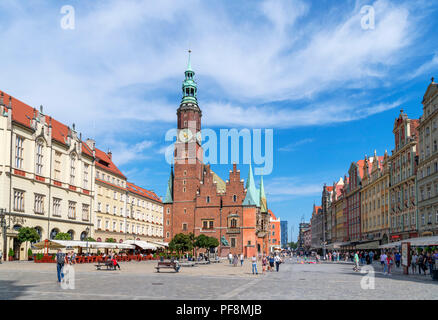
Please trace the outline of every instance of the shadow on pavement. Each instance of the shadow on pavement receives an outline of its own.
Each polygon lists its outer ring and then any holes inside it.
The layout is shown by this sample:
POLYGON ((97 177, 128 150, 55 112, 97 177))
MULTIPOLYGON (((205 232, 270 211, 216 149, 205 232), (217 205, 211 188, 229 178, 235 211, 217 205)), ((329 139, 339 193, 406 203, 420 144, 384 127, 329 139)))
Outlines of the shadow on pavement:
POLYGON ((13 300, 18 298, 24 295, 26 291, 36 286, 28 285, 16 285, 17 281, 0 280, 0 300, 13 300))

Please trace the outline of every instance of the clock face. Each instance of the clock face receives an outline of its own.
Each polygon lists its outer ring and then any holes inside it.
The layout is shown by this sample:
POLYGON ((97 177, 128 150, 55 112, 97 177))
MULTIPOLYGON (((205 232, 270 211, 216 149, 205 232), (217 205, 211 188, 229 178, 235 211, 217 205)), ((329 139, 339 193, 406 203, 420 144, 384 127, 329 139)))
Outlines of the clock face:
POLYGON ((181 129, 179 133, 179 140, 183 142, 187 142, 191 140, 193 136, 192 132, 188 129, 181 129))
POLYGON ((200 145, 202 142, 202 136, 201 132, 197 132, 196 136, 197 140, 199 143, 200 145))

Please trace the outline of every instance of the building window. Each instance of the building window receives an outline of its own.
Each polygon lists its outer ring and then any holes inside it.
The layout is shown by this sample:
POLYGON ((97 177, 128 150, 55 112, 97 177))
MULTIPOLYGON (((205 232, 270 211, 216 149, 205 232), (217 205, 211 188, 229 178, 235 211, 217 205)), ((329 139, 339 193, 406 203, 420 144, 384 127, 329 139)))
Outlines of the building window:
POLYGON ((167 214, 170 214, 170 210, 171 209, 167 208, 167 214))
POLYGON ((69 201, 68 218, 72 219, 76 219, 76 203, 72 201, 69 201))
POLYGON ((101 229, 101 219, 98 219, 97 222, 97 228, 100 229, 101 229))
POLYGON ((21 169, 23 166, 23 150, 24 152, 23 143, 24 139, 16 135, 15 157, 15 164, 16 168, 21 169))
POLYGON ((61 155, 63 155, 59 152, 55 152, 55 156, 54 171, 54 179, 59 181, 60 179, 61 181, 61 155))
POLYGON ((214 225, 214 220, 203 220, 203 229, 213 229, 214 225))
POLYGON ((210 198, 208 195, 206 198, 206 203, 210 203, 210 198))
POLYGON ((14 211, 18 211, 23 212, 24 210, 24 191, 16 190, 14 190, 14 211))
POLYGON ((237 226, 237 219, 233 218, 234 219, 231 219, 230 223, 230 227, 232 228, 236 228, 237 226))
POLYGON ((61 215, 61 199, 55 198, 53 198, 53 215, 56 216, 60 217, 61 215))
POLYGON ((34 212, 38 214, 44 214, 44 195, 36 194, 35 195, 34 212))
POLYGON ((38 141, 36 147, 36 174, 41 175, 42 175, 43 163, 43 143, 42 141, 38 141))
POLYGON ((75 164, 76 158, 74 154, 72 154, 70 160, 71 160, 70 165, 70 185, 74 185, 75 183, 75 164))
POLYGON ((237 195, 233 195, 233 202, 237 202, 237 195))
POLYGON ((166 238, 169 238, 170 237, 170 233, 168 231, 166 234, 166 238))
POLYGON ((183 190, 184 194, 186 192, 186 188, 184 186, 183 190))
POLYGON ((187 231, 187 224, 185 223, 182 224, 182 229, 183 231, 187 231))
POLYGON ((231 247, 234 248, 236 247, 236 238, 230 238, 231 243, 231 247))
POLYGON ((83 188, 86 189, 88 188, 88 172, 89 166, 88 164, 84 164, 84 173, 83 188))
POLYGON ((83 204, 82 207, 82 220, 87 221, 89 220, 89 205, 85 204, 83 204))

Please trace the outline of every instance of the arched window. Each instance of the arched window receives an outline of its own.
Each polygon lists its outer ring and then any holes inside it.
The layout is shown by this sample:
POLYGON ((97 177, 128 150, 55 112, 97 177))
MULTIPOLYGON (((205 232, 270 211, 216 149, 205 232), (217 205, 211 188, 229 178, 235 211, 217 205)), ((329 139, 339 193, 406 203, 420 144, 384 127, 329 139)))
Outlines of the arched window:
POLYGON ((81 241, 85 241, 86 237, 87 237, 87 233, 85 231, 81 233, 80 238, 81 241))
POLYGON ((74 231, 73 230, 70 230, 66 232, 70 235, 71 240, 75 239, 74 238, 74 231))
POLYGON ((232 220, 231 218, 231 228, 236 228, 237 226, 237 219, 233 218, 232 220))
POLYGON ((35 228, 35 229, 39 236, 39 241, 41 241, 42 237, 42 228, 38 226, 36 227, 35 228))
POLYGON ((50 233, 50 239, 53 239, 51 240, 55 239, 55 238, 59 231, 58 229, 54 228, 50 233))

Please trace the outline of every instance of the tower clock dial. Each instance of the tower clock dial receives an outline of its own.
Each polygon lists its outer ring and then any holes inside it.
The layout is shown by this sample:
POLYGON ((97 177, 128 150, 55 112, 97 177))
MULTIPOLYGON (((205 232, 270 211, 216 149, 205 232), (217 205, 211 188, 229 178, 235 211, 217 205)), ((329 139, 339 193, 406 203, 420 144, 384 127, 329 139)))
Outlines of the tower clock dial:
POLYGON ((179 135, 178 136, 180 141, 183 142, 189 142, 193 137, 193 136, 192 132, 188 129, 183 129, 179 131, 179 135))

